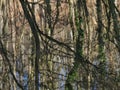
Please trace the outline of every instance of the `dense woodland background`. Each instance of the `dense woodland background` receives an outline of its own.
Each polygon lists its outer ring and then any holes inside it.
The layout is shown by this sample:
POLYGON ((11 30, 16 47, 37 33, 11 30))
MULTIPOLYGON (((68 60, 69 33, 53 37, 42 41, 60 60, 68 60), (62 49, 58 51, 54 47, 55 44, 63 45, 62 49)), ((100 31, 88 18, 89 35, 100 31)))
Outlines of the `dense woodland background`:
POLYGON ((0 90, 119 90, 120 88, 120 0, 0 0, 0 90))

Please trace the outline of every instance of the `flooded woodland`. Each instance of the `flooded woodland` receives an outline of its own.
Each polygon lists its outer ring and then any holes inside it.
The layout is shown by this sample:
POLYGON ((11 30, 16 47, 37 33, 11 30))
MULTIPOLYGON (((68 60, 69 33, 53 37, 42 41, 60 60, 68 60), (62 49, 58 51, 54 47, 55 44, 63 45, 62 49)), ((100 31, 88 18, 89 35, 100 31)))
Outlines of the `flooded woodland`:
POLYGON ((0 90, 119 90, 120 86, 120 0, 0 0, 0 90))

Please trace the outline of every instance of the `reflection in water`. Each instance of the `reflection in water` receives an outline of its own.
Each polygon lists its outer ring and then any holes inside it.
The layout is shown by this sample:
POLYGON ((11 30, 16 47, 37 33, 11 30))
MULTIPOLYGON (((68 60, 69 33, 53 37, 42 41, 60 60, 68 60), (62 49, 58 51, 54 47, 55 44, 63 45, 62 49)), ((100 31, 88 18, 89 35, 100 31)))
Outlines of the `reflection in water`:
POLYGON ((24 89, 24 90, 28 90, 28 74, 29 73, 25 72, 22 78, 24 89))
POLYGON ((60 74, 59 77, 60 80, 59 83, 60 90, 65 90, 65 86, 64 88, 65 84, 66 76, 67 70, 64 69, 66 68, 61 68, 60 74))

